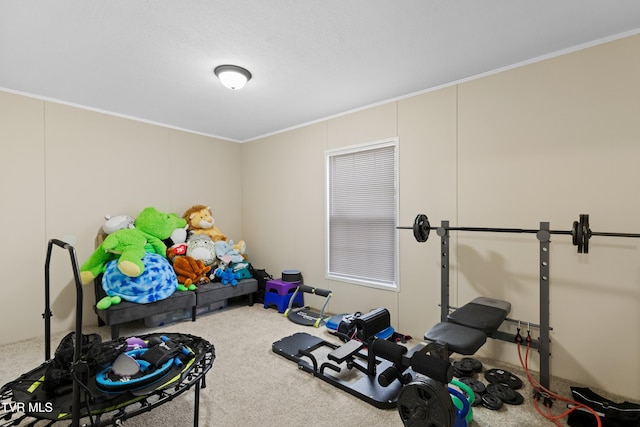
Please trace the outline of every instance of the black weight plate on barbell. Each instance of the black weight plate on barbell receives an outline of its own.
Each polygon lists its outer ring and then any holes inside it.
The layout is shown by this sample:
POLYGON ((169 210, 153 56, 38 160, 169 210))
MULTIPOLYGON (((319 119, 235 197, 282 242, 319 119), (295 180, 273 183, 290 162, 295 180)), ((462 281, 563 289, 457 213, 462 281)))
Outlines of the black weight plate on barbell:
POLYGON ((486 392, 495 396, 499 398, 504 402, 511 401, 517 398, 515 393, 517 392, 506 385, 501 383, 492 383, 486 386, 486 392))
POLYGON ((585 230, 584 223, 584 214, 580 214, 579 217, 579 222, 577 230, 577 235, 578 247, 577 252, 580 253, 584 253, 585 230))
POLYGON ((519 378, 508 371, 500 369, 491 369, 484 372, 485 379, 490 383, 499 383, 504 384, 511 388, 515 390, 522 388, 522 382, 519 378))
POLYGON ((516 391, 514 391, 515 395, 514 399, 509 400, 505 400, 504 403, 511 405, 521 405, 524 401, 524 396, 520 393, 516 391))
POLYGON ((500 409, 503 405, 503 401, 499 398, 494 395, 490 394, 487 393, 482 396, 482 406, 491 410, 496 410, 500 409))
POLYGON ((582 228, 583 232, 583 253, 588 254, 589 252, 589 240, 591 236, 591 232, 589 224, 589 215, 587 214, 582 214, 581 216, 580 214, 582 228))
POLYGON ((431 229, 429 221, 427 216, 423 214, 418 214, 414 221, 413 228, 413 232, 415 239, 419 242, 427 242, 429 235, 431 229))
POLYGON ((578 246, 578 230, 579 222, 577 221, 573 221, 572 230, 571 229, 572 237, 572 243, 574 246, 578 246))
POLYGON ((470 377, 466 377, 468 378, 461 378, 460 381, 461 382, 466 385, 470 387, 476 394, 482 394, 486 392, 486 388, 485 384, 478 380, 470 377))

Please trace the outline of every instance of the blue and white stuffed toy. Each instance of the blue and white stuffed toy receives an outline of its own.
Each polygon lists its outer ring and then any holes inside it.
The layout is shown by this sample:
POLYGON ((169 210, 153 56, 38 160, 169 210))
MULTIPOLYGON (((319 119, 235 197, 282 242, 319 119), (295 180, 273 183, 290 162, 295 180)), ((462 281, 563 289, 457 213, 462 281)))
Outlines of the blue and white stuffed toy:
POLYGON ((107 309, 112 305, 117 304, 123 300, 136 303, 150 303, 168 298, 177 290, 178 282, 174 269, 167 259, 160 255, 152 253, 146 253, 142 260, 145 268, 141 276, 130 277, 123 274, 117 267, 117 260, 112 260, 107 265, 102 280, 102 286, 107 296, 100 300, 96 306, 99 309, 107 309))

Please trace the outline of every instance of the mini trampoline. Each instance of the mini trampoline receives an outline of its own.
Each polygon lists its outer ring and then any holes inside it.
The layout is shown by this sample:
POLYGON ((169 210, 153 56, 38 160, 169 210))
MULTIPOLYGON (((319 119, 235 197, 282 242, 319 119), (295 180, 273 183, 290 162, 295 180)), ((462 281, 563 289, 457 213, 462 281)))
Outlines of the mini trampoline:
POLYGON ((198 426, 200 388, 206 387, 205 378, 215 358, 214 346, 205 339, 188 334, 174 333, 155 333, 135 337, 136 342, 150 343, 147 348, 130 348, 126 338, 100 343, 101 364, 93 374, 83 363, 87 335, 82 336, 82 287, 74 248, 65 242, 53 238, 48 244, 45 273, 45 362, 39 366, 4 385, 0 389, 0 427, 17 426, 51 426, 59 423, 73 426, 88 425, 95 426, 118 425, 130 418, 151 410, 171 400, 193 387, 195 395, 194 404, 194 426, 198 426), (51 367, 58 359, 62 344, 58 348, 55 359, 50 358, 50 331, 49 266, 53 245, 69 250, 76 284, 76 330, 64 338, 70 340, 70 379, 67 384, 54 389, 45 386, 52 375, 51 367), (134 362, 134 366, 143 366, 136 376, 118 372, 115 368, 118 358, 131 359, 147 359, 134 362))

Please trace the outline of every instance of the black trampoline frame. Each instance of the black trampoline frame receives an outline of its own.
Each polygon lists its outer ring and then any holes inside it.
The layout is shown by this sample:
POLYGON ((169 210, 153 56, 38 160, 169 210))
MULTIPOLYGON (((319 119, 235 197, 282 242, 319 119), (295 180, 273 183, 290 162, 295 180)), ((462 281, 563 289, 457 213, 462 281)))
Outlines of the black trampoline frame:
MULTIPOLYGON (((213 345, 207 343, 206 349, 198 361, 193 364, 187 374, 175 385, 115 404, 112 409, 102 410, 95 414, 81 414, 81 391, 79 381, 73 381, 72 390, 72 409, 71 426, 79 427, 81 419, 87 419, 91 426, 100 426, 115 425, 140 414, 151 410, 169 401, 188 390, 195 385, 194 409, 194 427, 198 427, 200 388, 206 388, 206 374, 211 368, 215 355, 213 345)), ((48 242, 45 266, 45 304, 43 316, 45 325, 45 363, 21 376, 25 377, 39 370, 51 360, 51 322, 52 312, 50 306, 50 264, 53 247, 57 246, 68 251, 72 266, 76 291, 76 315, 73 365, 78 365, 82 351, 82 340, 76 337, 82 337, 82 322, 83 292, 77 259, 74 247, 68 243, 57 239, 52 239, 48 242)), ((26 419, 34 419, 26 425, 51 426, 59 422, 69 423, 69 418, 54 420, 38 418, 32 414, 23 413, 17 419, 13 419, 11 411, 3 416, 0 426, 5 427, 18 425, 26 419)), ((10 387, 2 386, 0 390, 0 401, 12 400, 13 393, 10 387)))

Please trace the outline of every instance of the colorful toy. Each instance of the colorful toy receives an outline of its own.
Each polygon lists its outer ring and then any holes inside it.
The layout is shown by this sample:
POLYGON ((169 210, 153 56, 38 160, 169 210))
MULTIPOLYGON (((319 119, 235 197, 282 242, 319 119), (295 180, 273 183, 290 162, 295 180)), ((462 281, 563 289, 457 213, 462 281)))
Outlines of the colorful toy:
POLYGON ((245 256, 246 252, 246 244, 244 240, 240 240, 237 244, 233 242, 235 241, 231 240, 229 242, 232 246, 234 250, 235 250, 241 255, 246 258, 245 256))
POLYGON ((209 236, 214 242, 227 239, 224 233, 215 225, 215 221, 210 207, 202 205, 194 205, 183 214, 183 219, 188 222, 189 230, 197 234, 204 234, 209 236))
POLYGON ((236 275, 237 279, 240 280, 249 279, 253 277, 250 270, 249 265, 248 263, 242 262, 244 263, 237 264, 233 266, 233 270, 236 275))
POLYGON ((174 231, 169 239, 171 244, 167 249, 166 253, 166 257, 172 264, 175 257, 180 256, 186 255, 187 249, 187 227, 186 224, 184 228, 174 230, 174 231))
POLYGON ((149 242, 143 233, 136 229, 131 229, 125 228, 108 235, 84 264, 80 267, 81 280, 83 284, 88 284, 100 274, 104 272, 106 264, 114 259, 118 259, 118 267, 121 273, 128 276, 133 277, 140 275, 144 270, 144 265, 141 261, 147 250, 161 250, 161 246, 148 247, 149 242))
POLYGON ((234 272, 232 268, 228 267, 222 268, 217 268, 214 273, 216 277, 220 278, 223 285, 227 285, 231 284, 233 286, 237 286, 237 276, 234 272))
POLYGON ((179 291, 195 290, 198 284, 209 282, 207 274, 211 270, 211 266, 206 266, 201 260, 197 260, 189 256, 179 256, 174 259, 173 266, 177 276, 178 286, 179 291))
POLYGON ((221 260, 226 264, 236 263, 240 263, 244 261, 244 257, 236 251, 233 247, 231 243, 224 241, 216 241, 214 245, 216 257, 221 260))
POLYGON ((103 232, 108 235, 118 230, 128 228, 134 228, 134 223, 135 219, 127 215, 119 215, 115 216, 107 215, 105 217, 106 220, 102 227, 103 232))
POLYGON ((168 298, 177 290, 178 282, 174 269, 164 256, 152 253, 145 253, 142 259, 145 268, 139 276, 131 277, 124 275, 118 267, 118 260, 112 260, 106 266, 102 280, 102 287, 107 295, 96 304, 97 308, 103 310, 124 300, 137 303, 149 303, 168 298))
POLYGON ((188 225, 185 224, 183 228, 176 228, 167 239, 164 240, 165 244, 168 246, 174 247, 180 245, 184 245, 186 251, 186 242, 188 235, 188 225))
POLYGON ((147 347, 147 343, 143 340, 141 338, 135 337, 130 337, 125 340, 127 344, 127 346, 126 350, 130 350, 142 348, 146 348, 147 347))
MULTIPOLYGON (((188 225, 184 219, 173 213, 164 213, 159 211, 153 207, 147 207, 137 216, 134 223, 135 227, 144 233, 150 238, 155 238, 163 241, 172 237, 177 232, 183 234, 179 229, 184 229, 188 225)), ((165 254, 166 248, 160 253, 165 254)))
POLYGON ((106 263, 114 259, 118 259, 118 268, 122 274, 131 277, 136 277, 143 273, 145 267, 142 259, 145 253, 149 252, 158 254, 165 258, 167 248, 163 240, 168 239, 176 229, 185 227, 186 221, 175 214, 169 213, 163 213, 152 207, 147 207, 139 214, 134 223, 135 228, 124 228, 109 234, 80 269, 82 284, 88 284, 100 274, 105 272, 106 263))
POLYGON ((208 235, 204 234, 193 234, 188 237, 186 255, 190 256, 197 260, 201 260, 206 265, 212 266, 216 264, 217 261, 214 243, 208 235))

